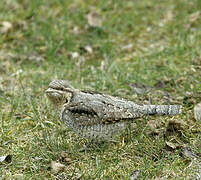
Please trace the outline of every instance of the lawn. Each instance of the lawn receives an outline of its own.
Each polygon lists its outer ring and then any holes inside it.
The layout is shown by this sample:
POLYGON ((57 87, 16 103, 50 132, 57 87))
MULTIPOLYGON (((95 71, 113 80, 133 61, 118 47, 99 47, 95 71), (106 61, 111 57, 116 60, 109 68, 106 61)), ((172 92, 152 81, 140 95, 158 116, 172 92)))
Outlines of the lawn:
POLYGON ((197 103, 201 102, 201 0, 195 0, 134 0, 104 0, 100 1, 86 0, 54 0, 50 1, 40 0, 0 0, 0 7, 0 144, 0 156, 9 155, 13 158, 8 162, 0 162, 0 179, 118 179, 134 179, 136 173, 139 179, 191 179, 201 174, 201 131, 200 122, 194 119, 193 108, 197 103), (47 99, 45 92, 50 82, 55 79, 67 79, 76 88, 94 90, 129 99, 141 104, 178 104, 183 106, 182 114, 172 117, 163 116, 146 117, 135 120, 127 131, 115 138, 114 142, 96 143, 89 149, 85 148, 90 142, 77 136, 60 121, 58 112, 47 99), (65 165, 61 171, 56 172, 51 168, 52 161, 65 165), (190 155, 184 156, 183 152, 187 147, 190 155), (192 154, 197 156, 195 161, 192 154))

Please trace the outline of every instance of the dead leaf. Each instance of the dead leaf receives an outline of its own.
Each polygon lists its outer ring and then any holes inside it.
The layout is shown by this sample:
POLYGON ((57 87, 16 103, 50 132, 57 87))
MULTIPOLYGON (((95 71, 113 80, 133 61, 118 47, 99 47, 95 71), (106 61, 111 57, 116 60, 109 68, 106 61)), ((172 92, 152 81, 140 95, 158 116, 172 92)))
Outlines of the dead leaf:
POLYGON ((18 76, 24 72, 22 71, 24 70, 20 69, 18 70, 14 73, 13 73, 9 76, 18 76))
POLYGON ((127 44, 129 45, 124 45, 122 48, 122 50, 131 50, 133 48, 133 44, 127 44))
POLYGON ((168 10, 170 11, 166 11, 168 12, 166 13, 164 18, 163 21, 164 24, 173 20, 174 16, 172 10, 168 10))
POLYGON ((75 59, 79 57, 79 53, 77 52, 72 52, 71 55, 72 59, 75 59))
POLYGON ((183 26, 187 29, 190 28, 195 24, 196 24, 196 23, 200 17, 201 12, 200 11, 196 11, 198 12, 195 12, 190 15, 189 16, 189 20, 188 24, 186 24, 183 26))
POLYGON ((174 142, 167 141, 165 142, 167 146, 174 150, 175 149, 178 147, 178 144, 172 143, 174 142))
POLYGON ((17 54, 15 54, 11 52, 1 50, 0 53, 0 59, 3 60, 9 60, 17 57, 17 54))
POLYGON ((65 165, 62 164, 58 162, 52 161, 51 162, 51 169, 52 173, 56 174, 64 169, 65 165))
POLYGON ((201 12, 200 11, 196 11, 198 12, 192 13, 189 17, 189 19, 190 23, 194 23, 195 22, 199 19, 201 12))
POLYGON ((144 94, 150 91, 151 89, 152 88, 148 86, 141 83, 135 83, 131 84, 131 82, 129 85, 132 90, 137 94, 144 94))
POLYGON ((87 45, 89 46, 86 46, 84 47, 86 51, 90 54, 92 54, 93 50, 91 46, 87 45))
POLYGON ((74 26, 72 31, 73 31, 74 34, 78 35, 80 32, 81 31, 78 26, 74 26))
POLYGON ((194 117, 196 121, 200 121, 201 123, 201 103, 200 103, 194 106, 194 117))
POLYGON ((131 173, 130 178, 130 180, 136 180, 138 178, 140 171, 139 170, 135 170, 131 173))
POLYGON ((70 164, 72 162, 71 158, 68 157, 68 153, 64 152, 62 152, 61 155, 61 161, 63 162, 67 162, 65 163, 70 164))
POLYGON ((195 159, 193 160, 197 159, 198 156, 196 155, 190 147, 185 147, 181 150, 180 155, 184 158, 195 159))
POLYGON ((5 162, 10 163, 12 160, 12 155, 8 155, 4 156, 1 156, 0 158, 0 162, 5 162))
POLYGON ((166 15, 166 20, 168 21, 172 21, 172 20, 174 17, 172 10, 169 10, 166 15))
POLYGON ((152 27, 150 26, 148 27, 147 27, 146 31, 149 32, 153 31, 152 30, 152 27))
POLYGON ((9 32, 10 31, 12 31, 10 30, 14 27, 13 26, 10 22, 6 21, 4 21, 1 23, 0 32, 4 34, 5 34, 9 32))
POLYGON ((79 47, 80 51, 80 54, 88 53, 91 54, 93 53, 93 50, 91 46, 87 45, 88 46, 81 46, 79 47))
POLYGON ((88 24, 93 27, 101 27, 102 25, 102 20, 99 14, 93 10, 86 16, 86 17, 88 21, 88 24))
POLYGON ((24 180, 24 175, 22 174, 16 174, 13 176, 15 180, 24 180))
POLYGON ((22 119, 26 117, 26 115, 22 113, 15 113, 14 116, 16 119, 22 119))
POLYGON ((30 54, 27 58, 29 60, 35 62, 40 63, 45 60, 44 59, 42 56, 41 56, 35 53, 30 54))

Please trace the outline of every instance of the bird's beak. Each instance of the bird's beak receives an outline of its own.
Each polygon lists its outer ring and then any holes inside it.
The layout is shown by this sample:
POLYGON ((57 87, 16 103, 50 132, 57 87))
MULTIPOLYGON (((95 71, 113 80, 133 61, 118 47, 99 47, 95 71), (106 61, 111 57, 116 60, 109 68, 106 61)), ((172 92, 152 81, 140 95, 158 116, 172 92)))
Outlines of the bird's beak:
POLYGON ((53 93, 55 91, 51 88, 49 88, 46 90, 45 91, 46 94, 53 93))

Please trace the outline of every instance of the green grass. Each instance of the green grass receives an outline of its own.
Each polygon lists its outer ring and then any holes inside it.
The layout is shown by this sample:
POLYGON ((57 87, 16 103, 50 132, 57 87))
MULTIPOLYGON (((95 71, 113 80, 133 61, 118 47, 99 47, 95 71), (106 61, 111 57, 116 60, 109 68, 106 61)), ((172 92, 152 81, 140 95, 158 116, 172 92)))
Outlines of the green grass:
POLYGON ((6 33, 0 33, 0 156, 9 154, 13 156, 12 163, 0 163, 0 174, 3 179, 15 179, 19 174, 23 175, 23 179, 54 179, 59 176, 69 179, 128 179, 134 170, 140 170, 139 179, 189 179, 194 176, 191 164, 179 155, 183 146, 191 147, 197 154, 201 154, 201 135, 200 122, 196 122, 193 116, 193 106, 201 100, 201 15, 192 21, 192 14, 199 11, 201 7, 201 0, 166 1, 154 0, 120 1, 116 0, 106 1, 78 0, 74 1, 66 0, 53 1, 37 0, 14 0, 10 1, 0 0, 0 23, 7 21, 12 24, 12 28, 6 33), (124 133, 116 139, 116 143, 107 143, 98 146, 89 151, 79 151, 89 142, 78 137, 64 126, 59 120, 59 116, 48 100, 44 93, 50 81, 56 79, 68 79, 74 87, 84 89, 91 89, 127 98, 140 103, 147 103, 150 97, 154 104, 174 103, 183 105, 183 113, 175 117, 147 117, 136 120, 136 127, 124 133), (160 81, 164 83, 163 89, 155 89, 150 93, 142 95, 136 95, 130 85, 137 82, 153 87, 160 81), (95 8, 103 20, 102 28, 89 28, 86 16, 90 11, 91 7, 95 8), (58 174, 53 174, 49 168, 52 160, 60 162, 66 166, 64 170, 58 174), (170 120, 183 122, 184 128, 168 132, 167 127, 170 120), (146 121, 155 120, 159 134, 150 133, 150 128, 146 121), (175 149, 169 149, 166 145, 166 141, 180 145, 175 149), (92 47, 93 53, 87 53, 82 49, 88 45, 92 47), (62 157, 64 151, 71 162, 63 162, 62 157), (70 56, 72 52, 78 52, 80 56, 74 59, 70 56), (168 101, 164 99, 163 92, 169 93, 168 101), (122 49, 129 44, 133 44, 130 49, 122 49))

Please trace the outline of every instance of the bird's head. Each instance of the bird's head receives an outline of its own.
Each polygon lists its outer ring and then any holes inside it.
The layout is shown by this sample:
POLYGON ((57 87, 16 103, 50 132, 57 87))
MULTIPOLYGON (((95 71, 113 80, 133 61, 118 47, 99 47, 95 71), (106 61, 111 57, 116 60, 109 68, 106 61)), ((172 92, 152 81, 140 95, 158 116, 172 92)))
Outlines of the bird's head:
POLYGON ((47 96, 54 105, 56 105, 56 107, 59 107, 69 102, 71 99, 73 95, 73 91, 76 90, 67 82, 69 81, 63 80, 54 80, 49 84, 48 88, 45 92, 47 96))

